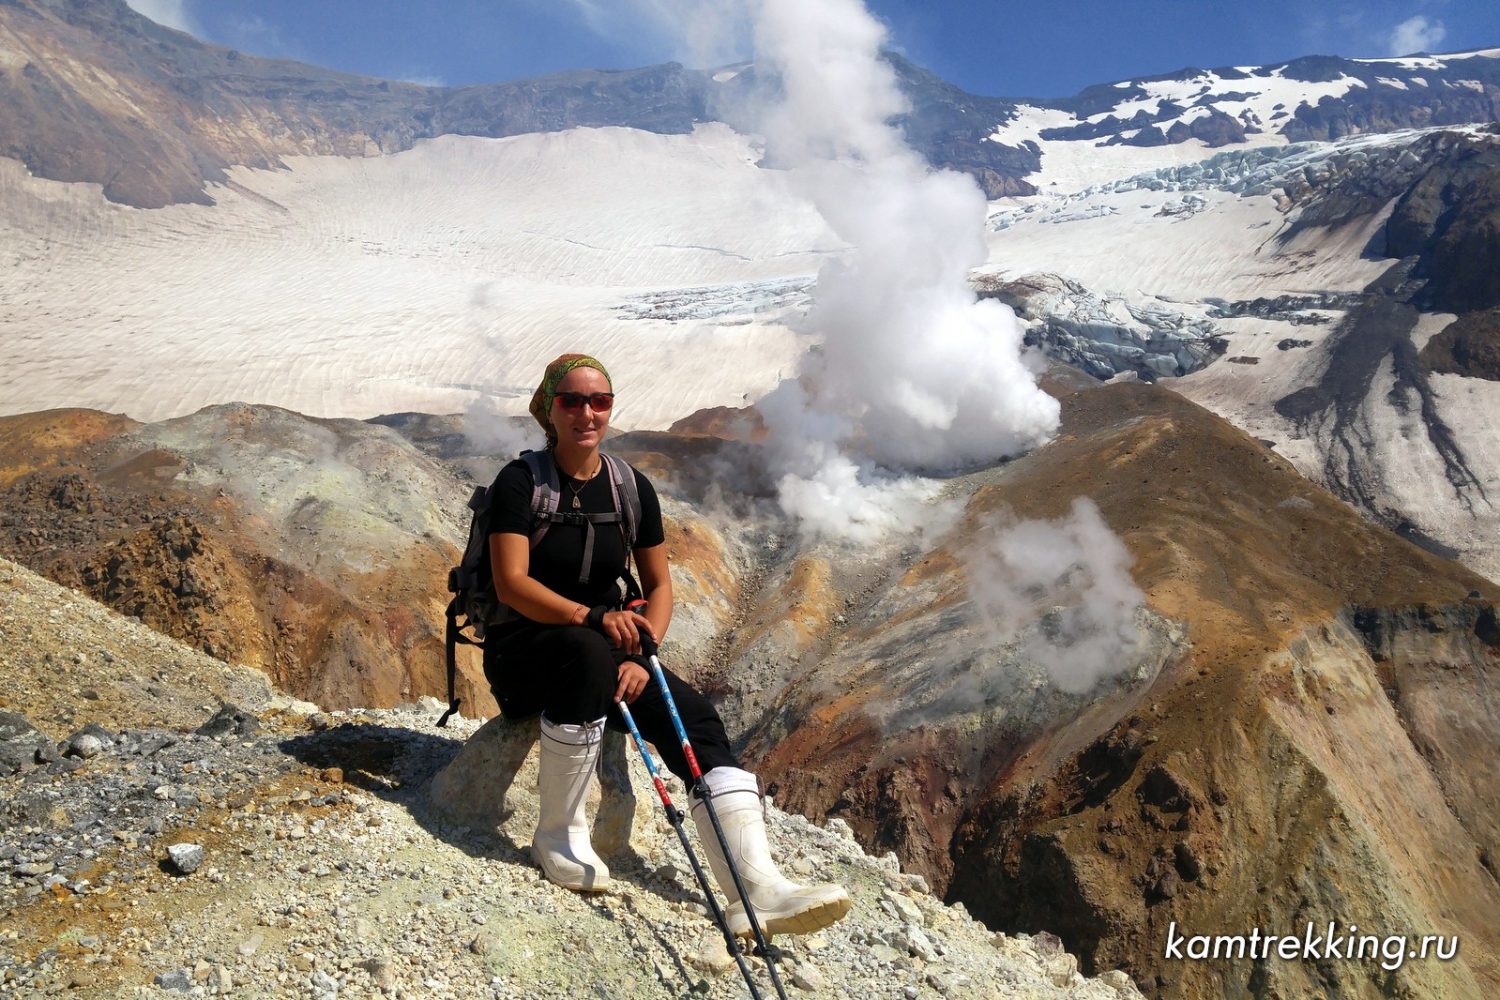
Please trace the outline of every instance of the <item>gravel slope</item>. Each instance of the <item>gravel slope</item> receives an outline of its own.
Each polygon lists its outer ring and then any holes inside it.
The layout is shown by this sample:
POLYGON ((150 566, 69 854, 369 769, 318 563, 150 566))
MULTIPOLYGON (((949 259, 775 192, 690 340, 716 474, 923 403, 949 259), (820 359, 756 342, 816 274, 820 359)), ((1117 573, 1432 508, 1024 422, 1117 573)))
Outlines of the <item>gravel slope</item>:
MULTIPOLYGON (((590 899, 542 881, 523 851, 534 807, 534 762, 524 765, 506 802, 514 814, 492 831, 446 826, 429 802, 429 782, 482 723, 461 718, 439 731, 435 701, 385 711, 328 713, 277 694, 254 674, 199 655, 9 562, 0 561, 0 672, 7 682, 0 745, 36 747, 0 785, 0 994, 151 997, 160 995, 470 997, 740 997, 747 991, 711 929, 684 857, 659 814, 637 824, 629 850, 612 860, 618 890, 590 899), (242 710, 213 712, 227 698, 242 710), (28 735, 21 712, 39 728, 28 735)), ((1132 997, 1140 994, 1122 973, 1085 980, 1054 936, 999 936, 927 893, 920 877, 901 874, 893 856, 868 858, 841 822, 823 828, 771 808, 772 845, 790 872, 842 881, 856 898, 851 917, 813 937, 778 939, 789 995, 868 997, 1132 997)), ((631 764, 636 788, 647 789, 643 767, 631 764)))

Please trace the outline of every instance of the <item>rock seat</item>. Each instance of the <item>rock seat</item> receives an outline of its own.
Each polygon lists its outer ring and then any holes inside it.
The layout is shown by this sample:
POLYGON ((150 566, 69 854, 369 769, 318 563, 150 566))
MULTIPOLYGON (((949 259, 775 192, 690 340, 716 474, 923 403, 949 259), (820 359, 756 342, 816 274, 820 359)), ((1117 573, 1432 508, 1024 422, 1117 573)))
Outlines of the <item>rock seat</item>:
MULTIPOLYGON (((431 782, 428 801, 448 824, 507 835, 516 845, 529 845, 537 819, 536 748, 540 735, 540 716, 516 721, 497 715, 473 734, 459 753, 431 782)), ((630 781, 628 754, 633 753, 627 736, 606 729, 598 778, 590 797, 594 848, 603 856, 618 855, 627 849, 633 829, 649 829, 649 805, 635 795, 630 781), (636 810, 648 809, 647 822, 637 823, 636 810)))

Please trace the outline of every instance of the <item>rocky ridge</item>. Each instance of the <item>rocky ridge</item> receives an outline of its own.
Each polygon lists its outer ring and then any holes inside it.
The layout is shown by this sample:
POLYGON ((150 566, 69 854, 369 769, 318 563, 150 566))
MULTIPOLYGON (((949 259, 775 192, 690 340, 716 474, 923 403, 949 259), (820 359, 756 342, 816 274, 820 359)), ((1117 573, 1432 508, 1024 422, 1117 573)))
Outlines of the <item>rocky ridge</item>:
POLYGON ((1076 123, 1043 129, 1040 138, 1089 141, 1101 145, 1155 146, 1201 140, 1207 148, 1246 142, 1249 136, 1274 132, 1290 142, 1333 141, 1350 135, 1494 120, 1493 96, 1500 85, 1500 65, 1493 49, 1479 52, 1383 59, 1346 59, 1335 56, 1306 56, 1283 63, 1256 67, 1185 68, 1176 72, 1092 86, 1073 98, 1035 102, 1037 106, 1070 112, 1076 123), (1278 101, 1267 94, 1288 95, 1278 101))
MULTIPOLYGON (((670 64, 620 71, 572 71, 519 81, 448 88, 369 78, 209 45, 139 15, 122 0, 14 0, 0 8, 0 155, 20 159, 35 176, 100 184, 107 199, 147 209, 183 202, 213 204, 208 184, 228 183, 226 169, 234 164, 273 169, 290 155, 374 156, 409 149, 420 140, 448 134, 499 137, 580 127, 622 126, 669 134, 688 133, 699 121, 729 120, 753 89, 775 86, 746 67, 727 75, 670 64)), ((893 54, 889 59, 914 103, 903 124, 914 145, 933 161, 971 174, 993 197, 1033 192, 1021 177, 1038 169, 1035 149, 987 141, 992 125, 1013 112, 1012 102, 969 95, 893 54)))
MULTIPOLYGON (((260 686, 205 681, 181 665, 235 679, 249 673, 206 659, 8 562, 0 561, 0 623, 12 695, 0 724, 1 746, 30 741, 34 754, 4 776, 0 864, 0 995, 209 996, 574 997, 582 989, 605 997, 742 996, 745 988, 706 919, 685 859, 659 812, 642 809, 625 853, 613 859, 617 890, 589 899, 543 882, 522 849, 535 811, 534 762, 524 765, 486 826, 454 826, 432 783, 481 724, 459 717, 443 730, 433 725, 441 704, 431 700, 394 709, 327 713, 260 686), (116 693, 80 730, 56 722, 75 695, 54 682, 53 663, 78 656, 92 665, 93 682, 116 693), (157 673, 178 697, 167 700, 116 678, 157 673), (255 708, 222 705, 217 712, 173 706, 228 694, 255 708), (30 731, 16 710, 24 707, 43 727, 30 731), (74 623, 66 634, 51 625, 54 612, 74 623)), ((794 996, 1138 998, 1134 984, 1119 972, 1086 981, 1052 935, 998 935, 928 894, 921 877, 902 873, 894 857, 868 858, 842 822, 822 828, 770 808, 773 848, 801 877, 834 877, 849 887, 856 903, 850 918, 812 937, 780 940, 782 974, 794 996)), ((644 768, 631 764, 634 787, 648 789, 644 768)))
MULTIPOLYGON (((20 160, 38 177, 100 184, 106 199, 140 207, 213 202, 208 184, 229 183, 225 170, 234 164, 277 169, 292 155, 374 156, 408 149, 419 140, 450 134, 498 137, 579 127, 623 126, 664 133, 689 133, 699 121, 722 120, 735 125, 739 107, 777 85, 749 64, 718 73, 670 64, 616 72, 574 71, 507 83, 447 88, 373 79, 209 45, 144 18, 120 0, 16 0, 0 7, 0 133, 0 154, 20 160)), ((1495 120, 1495 94, 1500 91, 1500 62, 1489 53, 1404 60, 1353 60, 1316 56, 1267 67, 1198 69, 1089 87, 1073 98, 1040 101, 968 94, 893 52, 887 54, 911 107, 898 121, 912 145, 935 165, 970 174, 990 198, 1034 195, 1045 152, 1035 140, 1147 146, 1196 142, 1213 149, 1275 132, 1292 143, 1335 140, 1351 135, 1495 120), (1071 116, 1072 122, 1012 138, 1006 131, 1022 111, 1071 116), (1264 87, 1280 93, 1289 85, 1307 92, 1291 105, 1250 100, 1264 87)))

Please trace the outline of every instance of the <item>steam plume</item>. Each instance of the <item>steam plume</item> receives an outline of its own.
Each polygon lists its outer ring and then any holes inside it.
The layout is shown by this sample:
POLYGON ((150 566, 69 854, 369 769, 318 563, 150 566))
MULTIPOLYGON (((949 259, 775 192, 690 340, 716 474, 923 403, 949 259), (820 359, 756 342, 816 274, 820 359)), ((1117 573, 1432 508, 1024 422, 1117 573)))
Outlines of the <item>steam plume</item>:
POLYGON ((977 302, 965 279, 969 269, 986 261, 984 195, 967 175, 930 169, 889 121, 906 109, 893 69, 879 57, 886 31, 857 0, 762 0, 752 5, 756 60, 780 79, 781 95, 759 118, 767 146, 767 165, 784 168, 850 250, 821 271, 807 325, 824 339, 821 353, 809 355, 797 383, 786 383, 761 404, 783 476, 779 489, 784 508, 815 531, 860 536, 906 518, 909 505, 931 492, 931 487, 878 475, 876 469, 915 471, 947 469, 1012 455, 1046 441, 1058 423, 1058 403, 1039 390, 1022 356, 1022 332, 1010 310, 996 302, 977 302))
POLYGON ((157 23, 201 38, 204 34, 192 10, 191 0, 127 0, 127 4, 138 13, 157 23))
POLYGON ((1144 641, 1135 616, 1146 598, 1128 574, 1132 558, 1120 539, 1111 531, 1090 499, 1075 499, 1069 517, 1054 521, 1022 521, 1004 527, 976 546, 969 564, 970 595, 980 617, 1001 642, 1019 642, 1023 658, 1045 667, 1060 691, 1086 693, 1100 679, 1134 663, 1144 641))
POLYGON ((540 446, 542 434, 529 417, 521 418, 506 415, 493 397, 481 395, 475 398, 465 411, 461 426, 471 454, 493 456, 499 460, 490 459, 483 462, 465 463, 470 474, 476 481, 488 483, 503 465, 523 450, 540 446))
MULTIPOLYGON (((1058 424, 1058 404, 1036 386, 1036 373, 1022 354, 1022 330, 1010 309, 994 301, 977 302, 966 281, 968 270, 985 262, 985 198, 967 175, 931 169, 890 121, 908 109, 893 70, 881 57, 887 30, 856 0, 636 0, 623 6, 647 32, 672 22, 686 58, 739 52, 748 33, 758 74, 775 81, 774 97, 735 114, 766 139, 765 166, 782 169, 849 248, 820 272, 806 326, 823 341, 821 351, 808 355, 798 374, 761 401, 782 505, 808 531, 863 540, 910 521, 915 507, 937 489, 909 474, 955 469, 1016 454, 1047 441, 1058 424)), ((612 7, 593 0, 571 0, 587 22, 602 33, 614 26, 612 7)))

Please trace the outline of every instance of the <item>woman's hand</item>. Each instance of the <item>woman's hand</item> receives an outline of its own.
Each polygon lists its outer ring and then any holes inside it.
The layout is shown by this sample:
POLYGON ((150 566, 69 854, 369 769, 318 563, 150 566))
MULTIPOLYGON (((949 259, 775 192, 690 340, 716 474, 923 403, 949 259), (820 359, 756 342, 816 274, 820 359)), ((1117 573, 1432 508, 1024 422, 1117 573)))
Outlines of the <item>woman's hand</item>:
POLYGON ((641 631, 654 639, 654 633, 650 622, 644 616, 628 611, 610 611, 603 616, 601 630, 614 646, 621 649, 629 655, 640 655, 642 651, 640 641, 641 631))
POLYGON ((646 670, 633 660, 626 660, 619 665, 618 676, 619 680, 615 696, 616 701, 623 699, 628 703, 633 703, 642 692, 649 682, 649 676, 646 670))

